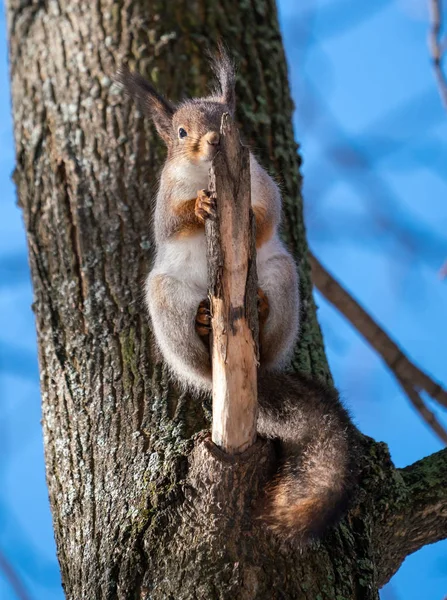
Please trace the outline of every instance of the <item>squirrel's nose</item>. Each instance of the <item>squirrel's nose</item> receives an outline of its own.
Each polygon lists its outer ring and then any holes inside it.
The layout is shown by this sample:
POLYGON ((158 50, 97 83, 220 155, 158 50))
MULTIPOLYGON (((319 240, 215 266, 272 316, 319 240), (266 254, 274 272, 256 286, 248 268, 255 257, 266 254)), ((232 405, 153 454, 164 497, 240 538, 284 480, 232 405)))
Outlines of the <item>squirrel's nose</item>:
POLYGON ((220 136, 218 132, 208 132, 205 136, 207 143, 215 146, 219 144, 220 140, 220 136))

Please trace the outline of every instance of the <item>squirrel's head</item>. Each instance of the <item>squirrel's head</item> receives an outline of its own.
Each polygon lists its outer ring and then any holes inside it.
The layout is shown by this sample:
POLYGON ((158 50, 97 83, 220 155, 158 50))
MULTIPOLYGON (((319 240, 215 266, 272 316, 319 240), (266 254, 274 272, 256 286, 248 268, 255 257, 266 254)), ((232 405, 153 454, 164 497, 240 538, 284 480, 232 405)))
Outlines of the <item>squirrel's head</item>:
POLYGON ((221 119, 224 112, 234 113, 235 107, 235 74, 233 64, 221 46, 218 56, 214 59, 212 66, 217 78, 218 85, 211 96, 183 101, 177 106, 159 94, 151 84, 138 74, 132 73, 123 67, 118 73, 117 80, 132 98, 136 100, 141 110, 151 117, 158 132, 167 145, 170 158, 182 158, 197 164, 201 162, 212 160, 219 148, 221 119))

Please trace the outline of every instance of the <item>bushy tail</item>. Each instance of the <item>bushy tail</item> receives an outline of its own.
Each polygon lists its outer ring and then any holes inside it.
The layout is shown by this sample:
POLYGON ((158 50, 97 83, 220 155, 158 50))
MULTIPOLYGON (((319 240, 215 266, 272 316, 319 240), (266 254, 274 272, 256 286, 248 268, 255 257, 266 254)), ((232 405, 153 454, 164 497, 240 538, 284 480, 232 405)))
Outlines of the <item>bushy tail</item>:
POLYGON ((356 431, 335 390, 299 375, 267 374, 259 379, 259 411, 258 430, 261 435, 280 441, 282 460, 281 467, 267 490, 263 518, 270 528, 276 531, 283 537, 293 538, 303 544, 321 536, 327 528, 337 522, 347 509, 354 492, 357 459, 356 431))

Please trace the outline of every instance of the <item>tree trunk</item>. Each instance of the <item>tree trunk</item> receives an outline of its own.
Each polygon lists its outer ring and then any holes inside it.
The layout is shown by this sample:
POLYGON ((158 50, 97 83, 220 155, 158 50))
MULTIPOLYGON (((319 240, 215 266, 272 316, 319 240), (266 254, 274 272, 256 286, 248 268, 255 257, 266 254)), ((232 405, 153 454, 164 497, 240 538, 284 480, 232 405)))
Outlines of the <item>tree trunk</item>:
POLYGON ((253 519, 251 507, 266 480, 273 457, 272 447, 261 440, 239 458, 224 456, 205 438, 210 416, 210 403, 181 393, 171 385, 159 357, 153 352, 152 335, 142 301, 142 288, 152 251, 150 216, 158 173, 165 153, 153 130, 111 83, 117 67, 124 58, 173 99, 204 93, 211 78, 203 50, 218 38, 226 39, 238 64, 238 122, 262 162, 281 180, 284 203, 284 235, 298 259, 303 303, 301 335, 293 367, 331 381, 312 298, 301 203, 299 165, 291 124, 292 106, 274 0, 96 0, 8 0, 8 17, 17 163, 15 179, 26 226, 35 296, 34 306, 38 336, 47 477, 63 584, 68 599, 274 599, 377 598, 377 587, 393 574, 407 553, 446 535, 446 514, 438 518, 445 488, 445 454, 440 453, 400 473, 394 469, 384 446, 365 440, 364 466, 358 503, 348 519, 320 544, 304 553, 282 544, 253 519), (424 535, 427 503, 438 520, 428 537, 424 535), (385 539, 392 552, 385 552, 378 541, 385 539), (430 481, 428 497, 420 481, 430 481), (412 525, 402 527, 402 514, 412 525))

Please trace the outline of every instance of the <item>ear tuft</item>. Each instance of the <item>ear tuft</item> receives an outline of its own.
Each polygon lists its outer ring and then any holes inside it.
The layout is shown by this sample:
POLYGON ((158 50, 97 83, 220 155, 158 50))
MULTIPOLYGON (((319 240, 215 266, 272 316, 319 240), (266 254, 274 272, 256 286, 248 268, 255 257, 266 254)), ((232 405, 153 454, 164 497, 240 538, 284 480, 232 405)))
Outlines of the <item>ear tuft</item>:
POLYGON ((116 82, 137 104, 142 112, 152 118, 158 132, 167 144, 170 142, 172 133, 172 118, 175 111, 175 106, 161 95, 156 90, 147 80, 137 73, 130 71, 127 66, 123 65, 119 69, 115 77, 116 82))
POLYGON ((235 95, 235 89, 236 77, 234 64, 229 55, 223 43, 219 41, 217 54, 212 59, 211 66, 217 78, 219 86, 217 93, 221 98, 221 101, 227 105, 231 114, 234 114, 236 98, 235 95))

